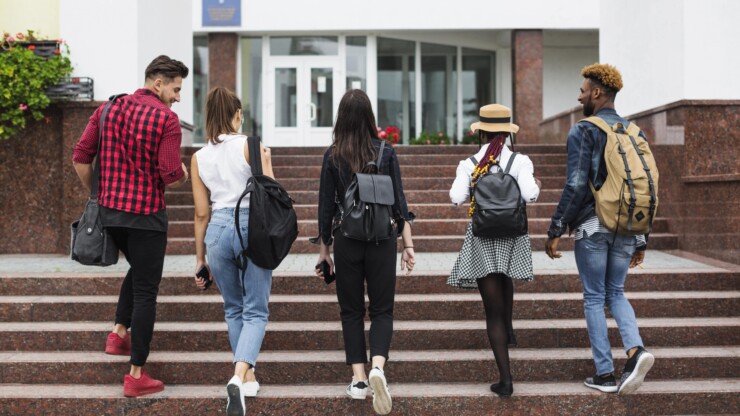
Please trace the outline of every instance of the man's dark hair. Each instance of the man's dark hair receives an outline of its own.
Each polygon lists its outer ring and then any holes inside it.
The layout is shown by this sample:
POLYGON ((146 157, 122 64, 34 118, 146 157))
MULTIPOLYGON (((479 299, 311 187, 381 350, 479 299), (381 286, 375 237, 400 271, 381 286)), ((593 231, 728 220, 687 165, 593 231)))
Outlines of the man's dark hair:
POLYGON ((181 61, 175 60, 165 55, 160 55, 151 62, 147 67, 145 71, 145 79, 155 79, 157 75, 164 77, 169 81, 179 76, 183 78, 187 77, 189 70, 181 61))

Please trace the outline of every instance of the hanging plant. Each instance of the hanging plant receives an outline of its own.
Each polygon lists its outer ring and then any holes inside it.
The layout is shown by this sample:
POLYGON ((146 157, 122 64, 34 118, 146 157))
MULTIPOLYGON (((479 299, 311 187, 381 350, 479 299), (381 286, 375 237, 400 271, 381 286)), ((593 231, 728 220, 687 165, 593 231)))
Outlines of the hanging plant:
POLYGON ((35 52, 39 45, 48 43, 35 38, 33 31, 28 31, 27 34, 19 33, 15 36, 5 33, 0 41, 0 140, 10 138, 26 127, 27 120, 44 120, 43 110, 48 107, 50 101, 45 92, 47 88, 58 83, 62 78, 69 75, 73 70, 69 56, 69 51, 65 42, 55 41, 56 47, 49 56, 40 56, 35 52))

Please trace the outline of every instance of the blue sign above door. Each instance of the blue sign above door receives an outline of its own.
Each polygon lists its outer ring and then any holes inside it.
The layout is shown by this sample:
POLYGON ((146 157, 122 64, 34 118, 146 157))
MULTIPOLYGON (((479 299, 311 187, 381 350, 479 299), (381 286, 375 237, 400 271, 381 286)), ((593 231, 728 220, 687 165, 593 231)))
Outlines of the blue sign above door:
POLYGON ((202 26, 241 26, 241 0, 202 0, 202 26))

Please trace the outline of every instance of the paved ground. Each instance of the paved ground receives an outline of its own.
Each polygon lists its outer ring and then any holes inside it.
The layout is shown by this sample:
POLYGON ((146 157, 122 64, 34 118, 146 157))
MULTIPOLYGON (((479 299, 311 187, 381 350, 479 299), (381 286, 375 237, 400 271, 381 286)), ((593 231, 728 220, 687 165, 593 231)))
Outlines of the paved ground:
MULTIPOLYGON (((62 255, 47 255, 27 254, 19 255, 5 254, 0 256, 0 274, 29 273, 78 273, 82 274, 124 273, 128 266, 124 258, 116 265, 105 268, 83 266, 62 255)), ((672 253, 648 250, 644 264, 644 270, 689 269, 702 270, 718 268, 712 264, 693 260, 672 253)), ((441 273, 451 270, 458 253, 417 253, 417 263, 414 273, 430 272, 441 273)), ((549 259, 543 251, 533 253, 533 263, 535 272, 573 272, 576 268, 573 252, 563 252, 563 258, 556 260, 549 259)), ((294 273, 311 272, 318 258, 318 254, 290 254, 275 272, 282 273, 294 273)), ((195 255, 173 255, 166 258, 164 268, 165 274, 177 274, 192 273, 195 266, 195 255)))

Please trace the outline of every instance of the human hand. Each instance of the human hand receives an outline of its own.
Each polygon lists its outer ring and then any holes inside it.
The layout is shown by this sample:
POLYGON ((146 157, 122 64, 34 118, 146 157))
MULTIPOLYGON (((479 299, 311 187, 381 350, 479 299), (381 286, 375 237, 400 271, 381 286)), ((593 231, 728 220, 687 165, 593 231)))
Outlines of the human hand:
POLYGON ((209 266, 203 261, 197 261, 196 264, 194 275, 195 282, 197 287, 202 290, 205 290, 207 281, 212 281, 213 279, 209 266), (208 273, 207 278, 201 277, 197 275, 198 271, 205 266, 208 273))
POLYGON ((644 260, 645 255, 645 251, 644 250, 642 251, 635 251, 631 259, 629 267, 632 268, 638 266, 642 269, 642 264, 644 260))
POLYGON ((334 265, 333 261, 331 257, 328 253, 324 254, 322 253, 319 257, 315 270, 315 273, 319 278, 324 279, 324 275, 320 266, 325 260, 329 266, 329 275, 334 274, 334 265))
POLYGON ((416 262, 414 250, 412 247, 409 247, 404 249, 402 253, 401 258, 400 266, 402 271, 406 270, 405 275, 409 276, 411 272, 412 272, 416 262))
POLYGON ((540 179, 536 178, 534 179, 536 184, 538 188, 538 189, 542 189, 542 184, 540 179))
POLYGON ((184 177, 186 181, 189 177, 189 174, 186 166, 184 162, 180 165, 182 165, 182 169, 184 173, 184 177))
POLYGON ((555 237, 547 239, 545 250, 547 255, 552 259, 561 258, 562 254, 557 251, 559 241, 560 237, 555 237))

